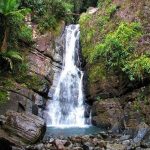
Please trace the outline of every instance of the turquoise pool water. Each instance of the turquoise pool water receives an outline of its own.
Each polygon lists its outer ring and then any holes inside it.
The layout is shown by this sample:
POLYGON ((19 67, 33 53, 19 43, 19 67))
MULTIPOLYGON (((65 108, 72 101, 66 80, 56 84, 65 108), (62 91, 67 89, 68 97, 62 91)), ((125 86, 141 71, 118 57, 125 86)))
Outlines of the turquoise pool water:
POLYGON ((100 132, 101 131, 103 130, 99 128, 94 126, 87 126, 85 127, 80 128, 78 127, 70 127, 66 128, 65 126, 65 128, 61 127, 63 128, 59 127, 47 127, 47 130, 44 138, 53 137, 66 137, 73 136, 84 135, 95 134, 100 132))

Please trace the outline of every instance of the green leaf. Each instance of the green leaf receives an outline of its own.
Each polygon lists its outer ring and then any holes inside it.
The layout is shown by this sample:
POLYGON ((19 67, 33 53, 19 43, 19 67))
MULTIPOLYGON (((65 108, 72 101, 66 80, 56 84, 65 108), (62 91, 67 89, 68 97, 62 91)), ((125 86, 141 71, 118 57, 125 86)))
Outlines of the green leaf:
POLYGON ((23 58, 21 57, 19 52, 11 50, 10 52, 9 50, 6 54, 6 56, 14 60, 21 61, 23 61, 23 58))

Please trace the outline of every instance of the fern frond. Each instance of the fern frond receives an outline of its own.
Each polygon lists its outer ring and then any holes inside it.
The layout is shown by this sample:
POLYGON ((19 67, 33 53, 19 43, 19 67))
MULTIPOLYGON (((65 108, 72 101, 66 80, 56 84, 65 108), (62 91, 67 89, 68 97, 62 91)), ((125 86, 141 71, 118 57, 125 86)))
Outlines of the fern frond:
POLYGON ((5 56, 7 56, 9 58, 13 60, 19 61, 23 61, 23 59, 20 54, 19 52, 11 50, 11 51, 6 52, 5 56))

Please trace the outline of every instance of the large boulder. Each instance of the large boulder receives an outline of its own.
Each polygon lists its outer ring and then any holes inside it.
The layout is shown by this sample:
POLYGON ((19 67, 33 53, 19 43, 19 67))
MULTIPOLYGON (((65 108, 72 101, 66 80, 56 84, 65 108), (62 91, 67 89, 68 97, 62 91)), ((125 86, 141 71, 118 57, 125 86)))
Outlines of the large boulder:
POLYGON ((15 83, 13 89, 9 89, 7 90, 8 96, 8 100, 7 100, 3 103, 1 103, 0 108, 0 115, 4 115, 7 111, 8 110, 10 110, 18 112, 27 112, 31 113, 35 115, 42 116, 42 109, 45 105, 46 101, 42 96, 32 90, 20 85, 21 84, 15 83))
POLYGON ((139 89, 137 89, 132 92, 122 96, 120 99, 120 103, 121 103, 124 110, 124 123, 126 131, 125 130, 126 134, 135 135, 136 133, 137 128, 143 121, 148 125, 150 125, 150 116, 149 118, 150 112, 149 108, 150 106, 150 88, 148 85, 147 87, 143 87, 139 89))
POLYGON ((97 101, 93 104, 92 109, 92 123, 97 126, 103 127, 109 129, 117 127, 117 128, 122 124, 120 124, 123 117, 123 111, 119 102, 116 98, 116 100, 114 99, 108 99, 101 101, 97 101))
POLYGON ((12 111, 8 111, 5 115, 0 117, 0 143, 2 143, 5 141, 7 141, 13 145, 19 146, 23 146, 27 144, 31 144, 36 142, 42 138, 45 132, 46 128, 46 126, 44 120, 40 118, 39 117, 29 113, 19 113, 12 111))

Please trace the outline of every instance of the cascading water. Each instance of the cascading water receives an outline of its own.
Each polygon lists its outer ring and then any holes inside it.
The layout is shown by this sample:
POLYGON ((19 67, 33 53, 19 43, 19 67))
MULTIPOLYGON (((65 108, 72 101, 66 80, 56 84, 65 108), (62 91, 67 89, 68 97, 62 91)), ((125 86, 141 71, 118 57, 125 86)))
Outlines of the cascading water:
POLYGON ((85 119, 84 114, 85 110, 83 102, 84 102, 83 85, 83 76, 84 74, 76 64, 76 60, 79 59, 79 37, 80 33, 79 29, 79 25, 70 25, 66 27, 65 32, 65 54, 63 68, 61 73, 60 76, 58 84, 53 95, 53 97, 49 104, 48 108, 49 110, 48 114, 50 118, 49 126, 62 127, 84 127, 85 125, 85 119))

